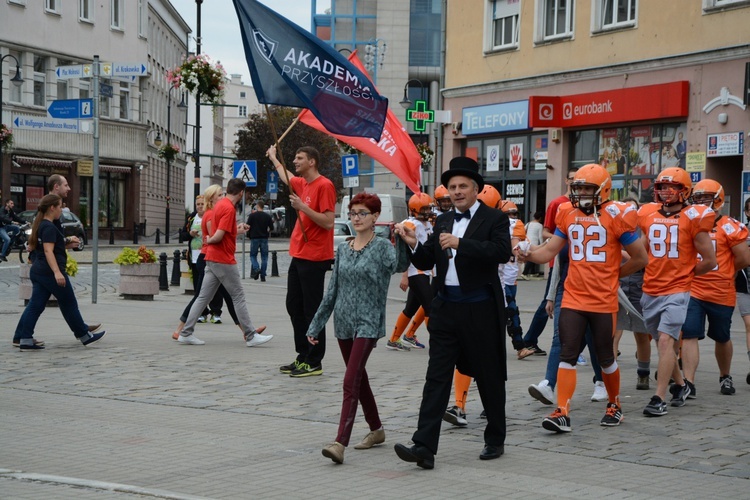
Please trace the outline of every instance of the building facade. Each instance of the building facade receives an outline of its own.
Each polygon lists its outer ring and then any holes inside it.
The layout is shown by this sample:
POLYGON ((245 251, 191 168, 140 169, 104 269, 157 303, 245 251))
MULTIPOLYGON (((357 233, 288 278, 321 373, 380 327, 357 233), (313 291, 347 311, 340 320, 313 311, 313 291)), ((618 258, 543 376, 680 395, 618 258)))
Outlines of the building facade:
MULTIPOLYGON (((380 94, 389 97, 389 106, 409 132, 416 144, 427 144, 433 152, 437 144, 437 124, 430 122, 410 122, 406 120, 407 112, 401 102, 413 111, 422 110, 438 110, 440 106, 441 54, 443 0, 331 0, 330 10, 324 13, 317 13, 317 1, 312 0, 313 9, 312 32, 321 38, 329 41, 338 50, 347 55, 355 50, 372 78, 380 94)), ((354 189, 409 197, 410 193, 401 181, 381 165, 363 156, 360 160, 360 187, 354 189)), ((432 193, 440 166, 433 162, 423 165, 422 180, 423 190, 432 193)))
MULTIPOLYGON (((166 89, 161 65, 176 63, 185 51, 188 27, 167 0, 139 0, 128 2, 122 0, 63 2, 59 0, 8 0, 0 4, 0 56, 6 56, 0 69, 3 76, 1 121, 13 130, 14 147, 4 153, 0 178, 3 198, 11 197, 21 210, 34 210, 44 193, 47 178, 54 173, 65 175, 72 189, 67 204, 90 230, 95 215, 102 230, 111 228, 117 237, 130 237, 137 226, 147 221, 151 230, 164 222, 166 205, 165 165, 158 160, 156 147, 150 146, 157 132, 166 130, 166 92, 160 95, 156 88, 166 89), (103 62, 98 105, 100 120, 100 163, 98 213, 93 215, 93 153, 92 98, 91 64, 95 55, 103 62), (148 67, 144 76, 112 76, 118 63, 148 67), (24 82, 18 87, 9 82, 14 75, 16 59, 20 65, 24 82), (78 111, 70 118, 69 105, 78 111), (169 34, 159 35, 156 25, 169 34)), ((174 130, 173 142, 184 142, 184 130, 174 130)))
POLYGON ((744 197, 750 196, 750 187, 742 185, 743 172, 750 169, 750 156, 743 146, 750 119, 746 108, 750 54, 746 27, 750 21, 750 2, 746 0, 705 0, 701 2, 618 0, 470 0, 463 2, 447 2, 445 108, 451 110, 454 122, 444 126, 443 163, 460 153, 478 159, 486 180, 519 206, 524 219, 564 191, 564 180, 568 166, 599 162, 613 175, 613 198, 635 197, 644 202, 653 200, 653 180, 662 168, 675 166, 687 169, 695 181, 709 177, 722 183, 727 192, 727 211, 737 217, 744 197))

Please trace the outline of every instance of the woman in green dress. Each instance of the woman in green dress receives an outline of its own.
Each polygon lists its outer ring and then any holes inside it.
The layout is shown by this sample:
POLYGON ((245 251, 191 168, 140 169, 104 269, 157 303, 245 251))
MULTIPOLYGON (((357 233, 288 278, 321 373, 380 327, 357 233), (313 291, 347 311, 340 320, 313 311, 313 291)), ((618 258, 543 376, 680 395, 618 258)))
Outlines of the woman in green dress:
POLYGON ((317 344, 317 333, 321 331, 331 314, 334 313, 334 330, 346 367, 343 388, 343 401, 338 433, 335 441, 322 449, 323 455, 337 463, 343 463, 344 451, 349 442, 358 404, 360 401, 370 431, 354 449, 367 449, 384 442, 385 436, 365 367, 369 356, 379 339, 385 336, 385 309, 388 288, 392 274, 404 272, 408 267, 408 249, 398 238, 396 248, 387 239, 375 237, 374 227, 381 210, 381 201, 375 194, 360 193, 353 197, 349 205, 349 215, 356 233, 354 240, 341 243, 337 249, 333 272, 327 291, 309 328, 307 335, 310 343, 317 344))

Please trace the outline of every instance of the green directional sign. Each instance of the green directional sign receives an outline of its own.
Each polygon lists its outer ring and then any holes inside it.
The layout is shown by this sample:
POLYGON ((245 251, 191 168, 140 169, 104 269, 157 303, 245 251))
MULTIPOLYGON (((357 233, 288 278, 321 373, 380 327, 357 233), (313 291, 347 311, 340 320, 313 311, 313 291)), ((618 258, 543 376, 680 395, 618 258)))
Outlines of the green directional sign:
POLYGON ((423 100, 416 100, 413 107, 406 110, 406 120, 414 124, 414 130, 420 132, 424 132, 428 123, 434 123, 434 111, 427 108, 427 103, 423 100))

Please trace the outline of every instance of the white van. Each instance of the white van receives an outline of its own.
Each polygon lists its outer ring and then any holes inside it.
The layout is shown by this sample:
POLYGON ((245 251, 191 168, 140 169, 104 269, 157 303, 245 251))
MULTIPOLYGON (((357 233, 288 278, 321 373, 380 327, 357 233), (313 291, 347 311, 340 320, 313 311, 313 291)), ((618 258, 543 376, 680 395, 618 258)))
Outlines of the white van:
MULTIPOLYGON (((377 194, 381 201, 381 213, 378 220, 379 223, 400 223, 408 217, 408 209, 407 204, 404 198, 395 195, 385 194, 377 194)), ((340 213, 340 219, 348 220, 348 206, 351 198, 347 195, 342 199, 340 213)))

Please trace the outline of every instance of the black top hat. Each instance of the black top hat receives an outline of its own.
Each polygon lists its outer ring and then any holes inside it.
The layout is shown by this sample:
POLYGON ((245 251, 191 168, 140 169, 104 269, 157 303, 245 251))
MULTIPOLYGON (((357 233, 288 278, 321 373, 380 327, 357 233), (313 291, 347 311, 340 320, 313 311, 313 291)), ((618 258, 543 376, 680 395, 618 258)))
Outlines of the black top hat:
POLYGON ((468 177, 476 181, 480 193, 484 187, 484 182, 483 178, 479 173, 479 168, 478 164, 474 159, 467 157, 457 157, 450 160, 449 169, 441 174, 441 183, 447 187, 449 181, 453 176, 460 175, 468 177))

